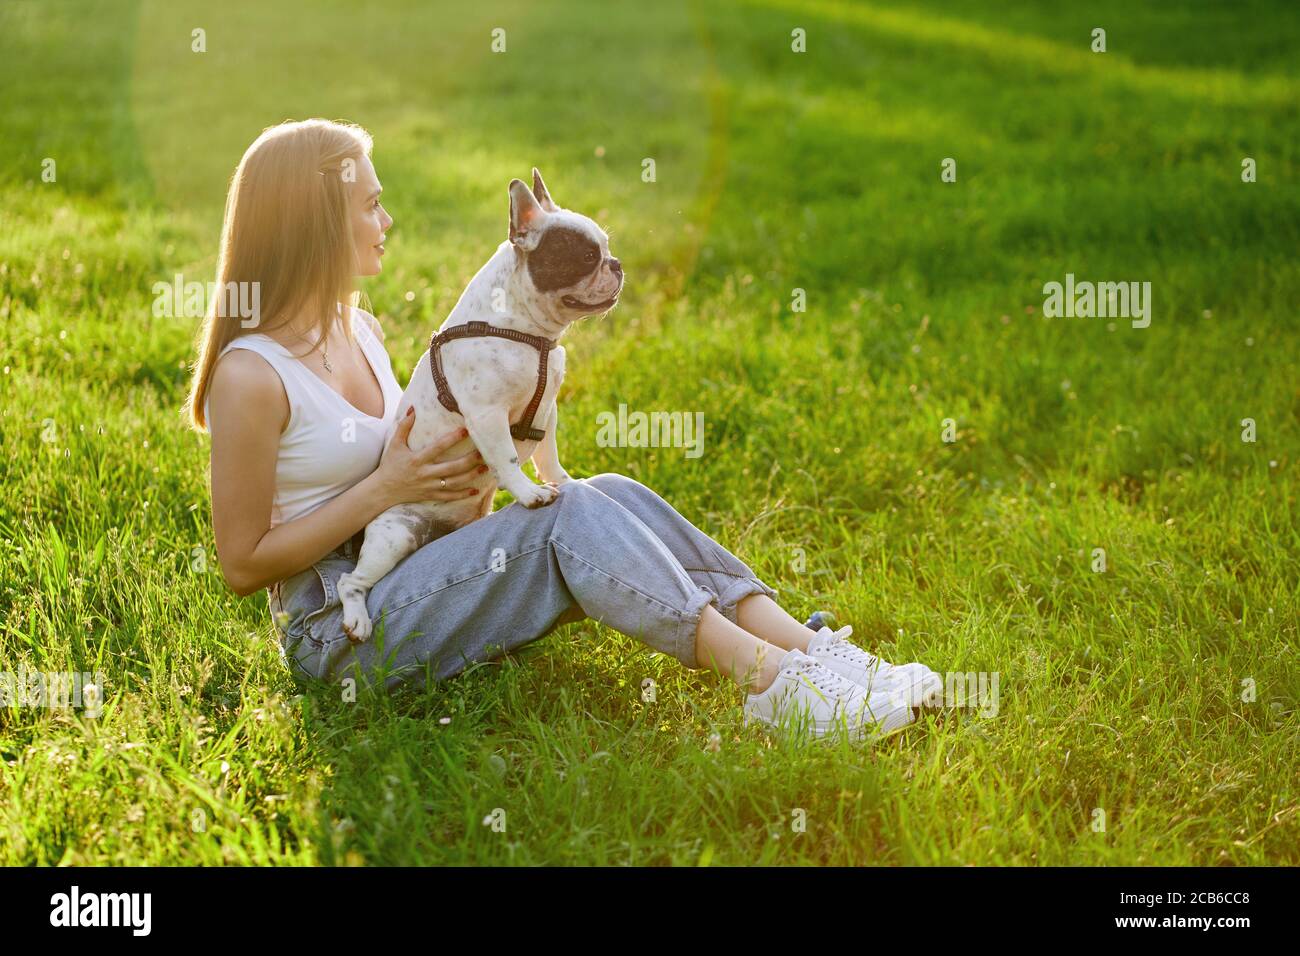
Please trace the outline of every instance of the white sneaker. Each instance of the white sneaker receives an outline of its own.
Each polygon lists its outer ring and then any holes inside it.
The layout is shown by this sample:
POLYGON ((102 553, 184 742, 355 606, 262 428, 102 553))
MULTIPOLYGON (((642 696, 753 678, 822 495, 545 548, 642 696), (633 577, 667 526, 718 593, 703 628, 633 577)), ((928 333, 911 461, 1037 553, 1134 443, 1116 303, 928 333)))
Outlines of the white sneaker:
POLYGON ((943 701, 943 681, 936 673, 919 663, 895 665, 868 653, 846 639, 852 632, 852 627, 848 625, 834 632, 824 625, 811 640, 806 653, 838 675, 867 689, 885 693, 900 691, 911 707, 938 707, 943 701))
POLYGON ((743 708, 745 726, 754 720, 777 728, 792 723, 819 738, 842 726, 854 740, 870 734, 888 732, 911 723, 914 716, 904 696, 895 692, 870 693, 867 689, 835 673, 810 656, 796 649, 791 649, 782 657, 779 673, 771 685, 762 693, 748 695, 743 708))

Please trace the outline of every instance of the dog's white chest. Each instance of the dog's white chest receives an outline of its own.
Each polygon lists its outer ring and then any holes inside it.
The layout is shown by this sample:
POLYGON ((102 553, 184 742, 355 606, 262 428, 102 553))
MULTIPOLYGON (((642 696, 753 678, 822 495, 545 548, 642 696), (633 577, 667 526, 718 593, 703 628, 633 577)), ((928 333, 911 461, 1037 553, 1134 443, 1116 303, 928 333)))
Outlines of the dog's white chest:
MULTIPOLYGON (((430 366, 430 355, 426 350, 413 372, 398 411, 400 416, 410 404, 416 409, 416 422, 408 441, 412 448, 424 447, 466 415, 488 408, 504 410, 510 426, 521 422, 536 394, 539 381, 539 351, 527 345, 507 340, 468 338, 447 343, 440 348, 444 375, 449 390, 460 410, 459 414, 451 412, 441 402, 430 366)), ((549 412, 556 402, 565 374, 565 348, 558 346, 547 353, 545 384, 533 418, 533 427, 544 430, 549 412)), ((448 456, 469 445, 467 441, 448 450, 448 456)), ((530 449, 535 441, 520 444, 530 449)))
MULTIPOLYGON (((540 351, 524 344, 505 340, 463 339, 443 346, 444 370, 447 382, 462 412, 492 406, 507 409, 511 426, 521 421, 538 392, 538 387, 543 382, 540 351)), ((532 423, 538 428, 545 411, 558 395, 565 371, 565 352, 561 346, 547 352, 544 384, 532 423)), ((430 386, 436 391, 430 375, 430 386)))

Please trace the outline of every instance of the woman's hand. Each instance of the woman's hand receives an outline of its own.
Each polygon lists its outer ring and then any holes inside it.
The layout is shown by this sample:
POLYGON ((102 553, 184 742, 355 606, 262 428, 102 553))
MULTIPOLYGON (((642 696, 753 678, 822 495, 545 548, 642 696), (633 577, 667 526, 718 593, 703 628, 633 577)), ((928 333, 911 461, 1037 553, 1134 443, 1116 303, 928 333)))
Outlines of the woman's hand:
POLYGON ((425 451, 413 452, 406 441, 416 418, 412 407, 399 423, 377 470, 383 487, 391 504, 427 501, 450 501, 473 497, 479 489, 470 487, 488 469, 476 448, 465 455, 443 462, 435 462, 439 455, 468 435, 466 429, 458 428, 438 438, 425 451))

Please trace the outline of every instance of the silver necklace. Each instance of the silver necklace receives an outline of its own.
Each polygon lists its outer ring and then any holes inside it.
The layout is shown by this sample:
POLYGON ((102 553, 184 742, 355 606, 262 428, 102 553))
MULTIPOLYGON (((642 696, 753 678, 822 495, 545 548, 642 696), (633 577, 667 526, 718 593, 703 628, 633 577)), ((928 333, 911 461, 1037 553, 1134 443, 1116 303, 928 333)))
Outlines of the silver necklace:
MULTIPOLYGON (((327 344, 322 341, 322 358, 324 367, 326 371, 332 374, 333 370, 329 362, 327 344)), ((297 341, 305 342, 305 338, 299 336, 297 341)))

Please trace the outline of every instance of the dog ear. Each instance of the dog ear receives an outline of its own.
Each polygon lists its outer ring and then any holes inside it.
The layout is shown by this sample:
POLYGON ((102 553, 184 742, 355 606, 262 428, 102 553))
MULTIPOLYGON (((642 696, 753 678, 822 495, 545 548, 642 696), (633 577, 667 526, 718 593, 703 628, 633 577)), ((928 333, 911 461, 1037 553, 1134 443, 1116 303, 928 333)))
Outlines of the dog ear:
POLYGON ((541 222, 547 214, 523 181, 516 178, 511 180, 509 187, 510 210, 509 215, 509 239, 517 247, 525 251, 535 248, 539 239, 541 222))
POLYGON ((545 211, 550 212, 557 212, 558 208, 551 198, 539 171, 535 166, 532 170, 533 176, 533 187, 532 191, 538 202, 545 211))

